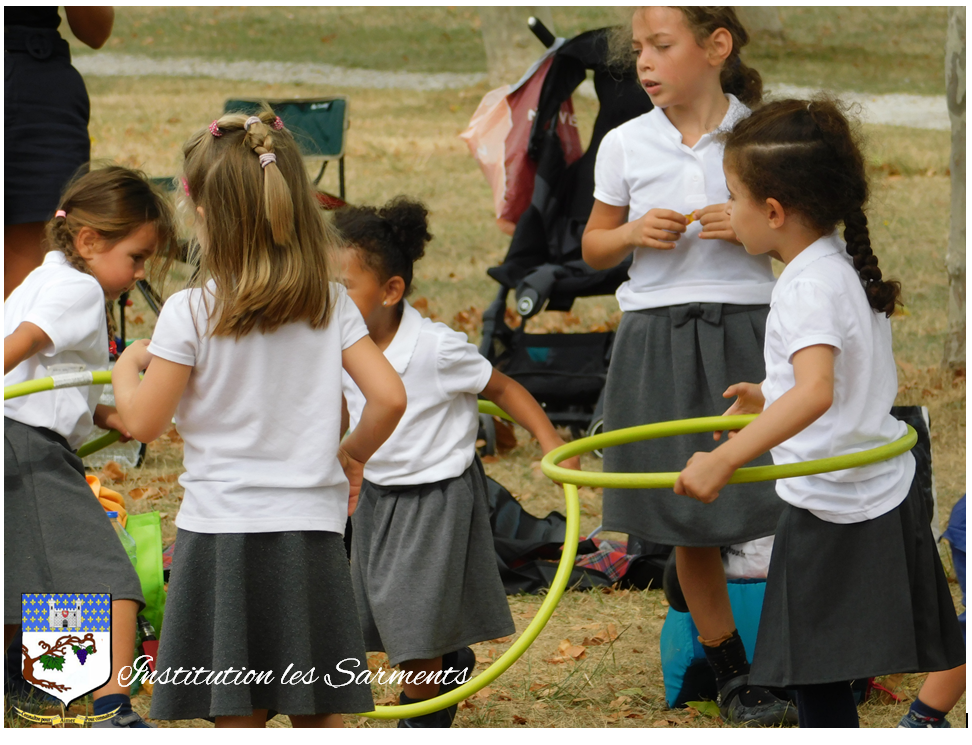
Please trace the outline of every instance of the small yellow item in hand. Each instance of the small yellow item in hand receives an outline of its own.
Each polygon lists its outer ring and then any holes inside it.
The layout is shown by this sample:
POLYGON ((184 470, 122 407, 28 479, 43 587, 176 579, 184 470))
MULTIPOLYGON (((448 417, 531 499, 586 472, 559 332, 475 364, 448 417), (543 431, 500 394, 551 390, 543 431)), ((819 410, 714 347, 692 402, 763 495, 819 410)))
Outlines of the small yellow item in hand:
POLYGON ((691 224, 695 220, 694 216, 694 212, 691 212, 684 215, 687 220, 686 226, 687 225, 691 224))

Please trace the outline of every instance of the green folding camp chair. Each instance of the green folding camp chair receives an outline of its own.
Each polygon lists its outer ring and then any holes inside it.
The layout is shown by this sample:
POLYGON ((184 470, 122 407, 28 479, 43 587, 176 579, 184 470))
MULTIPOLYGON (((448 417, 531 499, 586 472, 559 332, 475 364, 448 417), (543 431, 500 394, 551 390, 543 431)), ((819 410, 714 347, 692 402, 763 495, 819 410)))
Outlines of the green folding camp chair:
POLYGON ((345 95, 310 99, 232 99, 225 102, 224 113, 239 112, 251 115, 258 113, 264 103, 270 106, 293 134, 305 158, 312 159, 323 158, 319 172, 313 180, 315 186, 319 184, 329 162, 337 160, 339 171, 339 197, 345 201, 345 147, 346 133, 349 126, 348 99, 345 95))

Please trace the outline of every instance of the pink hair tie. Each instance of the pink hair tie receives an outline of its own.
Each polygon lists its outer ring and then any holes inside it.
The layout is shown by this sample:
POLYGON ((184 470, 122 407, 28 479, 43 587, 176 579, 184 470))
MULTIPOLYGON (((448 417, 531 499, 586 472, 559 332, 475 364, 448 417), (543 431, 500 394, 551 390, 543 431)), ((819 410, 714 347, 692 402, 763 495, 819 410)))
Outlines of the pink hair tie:
POLYGON ((218 120, 214 120, 209 127, 209 130, 213 137, 221 137, 223 133, 219 129, 218 120))
POLYGON ((186 197, 191 197, 188 182, 186 177, 182 177, 181 180, 185 193, 186 197))
POLYGON ((270 163, 276 163, 276 155, 273 153, 264 153, 259 155, 259 160, 261 167, 265 169, 270 163))
POLYGON ((57 218, 66 218, 67 214, 65 210, 57 210, 55 213, 54 217, 57 218))
POLYGON ((284 124, 281 118, 277 116, 274 121, 272 125, 273 129, 280 130, 284 129, 284 124))
POLYGON ((248 130, 252 124, 259 123, 262 121, 258 116, 251 116, 244 122, 244 129, 248 131, 248 130))

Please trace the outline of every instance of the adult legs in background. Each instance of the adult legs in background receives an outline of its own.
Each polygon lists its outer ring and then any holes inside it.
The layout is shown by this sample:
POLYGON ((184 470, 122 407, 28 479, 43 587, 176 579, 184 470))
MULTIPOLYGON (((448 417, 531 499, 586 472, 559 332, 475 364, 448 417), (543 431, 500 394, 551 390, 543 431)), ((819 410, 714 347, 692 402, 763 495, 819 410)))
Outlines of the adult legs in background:
POLYGON ((43 240, 44 222, 31 222, 4 226, 4 300, 16 288, 33 269, 41 265, 46 251, 43 240))

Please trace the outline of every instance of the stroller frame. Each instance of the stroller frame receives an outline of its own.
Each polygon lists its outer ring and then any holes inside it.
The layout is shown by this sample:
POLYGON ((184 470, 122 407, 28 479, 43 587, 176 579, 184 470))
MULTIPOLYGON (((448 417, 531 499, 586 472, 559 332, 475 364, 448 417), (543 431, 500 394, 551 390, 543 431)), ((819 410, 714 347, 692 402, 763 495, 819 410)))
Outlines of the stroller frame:
MULTIPOLYGON (((554 425, 568 426, 575 437, 601 430, 604 388, 615 332, 531 334, 525 330, 529 319, 543 310, 570 311, 575 298, 612 295, 627 278, 631 257, 612 269, 595 271, 581 257, 581 239, 593 205, 594 167, 598 145, 609 130, 652 109, 650 99, 642 93, 634 72, 612 69, 607 61, 608 29, 595 29, 560 44, 543 82, 527 150, 537 166, 531 203, 518 220, 504 263, 486 271, 502 286, 484 314, 480 352, 495 367, 523 385, 537 399, 554 425), (557 130, 557 119, 562 105, 587 77, 587 70, 594 70, 594 85, 600 105, 591 140, 581 159, 566 165, 557 130), (516 308, 523 322, 513 329, 505 321, 510 290, 515 292, 516 308)), ((543 24, 531 17, 529 25, 540 41, 550 48, 557 40, 543 24)), ((492 452, 491 419, 482 416, 487 453, 492 452)))

